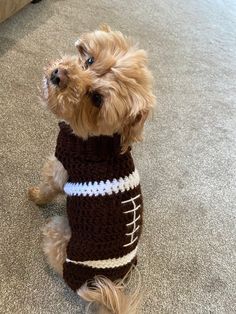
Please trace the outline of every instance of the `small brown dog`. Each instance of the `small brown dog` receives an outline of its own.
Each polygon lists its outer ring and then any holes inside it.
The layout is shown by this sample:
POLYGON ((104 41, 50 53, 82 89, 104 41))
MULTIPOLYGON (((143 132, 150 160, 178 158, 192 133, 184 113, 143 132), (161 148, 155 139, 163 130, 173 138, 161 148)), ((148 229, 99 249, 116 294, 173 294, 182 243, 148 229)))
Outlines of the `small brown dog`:
POLYGON ((46 204, 63 191, 67 196, 67 210, 68 218, 56 217, 52 218, 43 229, 43 248, 50 264, 81 297, 90 302, 96 302, 102 306, 101 313, 131 314, 137 312, 139 296, 135 293, 129 295, 124 293, 124 279, 136 262, 137 244, 140 236, 142 224, 142 199, 138 173, 134 166, 131 151, 132 143, 141 140, 144 123, 154 103, 155 98, 152 93, 152 76, 147 67, 146 53, 133 45, 130 39, 104 25, 99 30, 84 34, 76 44, 78 55, 73 57, 65 57, 49 65, 45 70, 43 97, 49 109, 63 122, 59 122, 60 130, 57 142, 55 157, 48 160, 43 169, 43 179, 40 185, 29 189, 29 198, 37 204, 46 204))

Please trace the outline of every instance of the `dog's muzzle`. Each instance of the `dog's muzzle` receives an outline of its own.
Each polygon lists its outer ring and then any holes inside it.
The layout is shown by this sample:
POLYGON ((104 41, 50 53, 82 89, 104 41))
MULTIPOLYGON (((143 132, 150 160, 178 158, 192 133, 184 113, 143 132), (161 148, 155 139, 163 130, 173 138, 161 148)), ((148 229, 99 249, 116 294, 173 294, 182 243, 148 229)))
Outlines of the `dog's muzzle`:
POLYGON ((61 88, 65 88, 67 86, 68 80, 67 70, 59 68, 57 68, 53 70, 50 77, 50 82, 54 85, 61 88))

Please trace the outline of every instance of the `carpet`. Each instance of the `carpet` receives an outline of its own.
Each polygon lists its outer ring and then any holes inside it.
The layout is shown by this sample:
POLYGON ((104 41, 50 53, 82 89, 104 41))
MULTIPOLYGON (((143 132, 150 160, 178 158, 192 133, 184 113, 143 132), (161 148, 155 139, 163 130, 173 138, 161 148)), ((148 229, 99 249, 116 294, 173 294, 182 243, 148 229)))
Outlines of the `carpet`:
POLYGON ((66 53, 75 54, 74 42, 82 32, 94 29, 103 21, 133 37, 140 45, 149 52, 150 64, 155 80, 155 93, 157 97, 157 108, 154 116, 147 125, 145 141, 134 147, 134 155, 141 178, 145 204, 145 226, 139 250, 139 267, 142 275, 144 292, 143 314, 236 313, 236 192, 236 53, 236 2, 228 0, 180 0, 114 1, 102 0, 87 1, 69 0, 44 0, 37 4, 30 4, 15 15, 0 25, 0 58, 1 78, 0 85, 1 165, 0 258, 1 280, 0 312, 5 314, 20 313, 27 314, 70 313, 84 313, 84 304, 49 268, 42 253, 40 231, 47 217, 65 212, 65 202, 62 197, 44 208, 39 208, 27 200, 26 193, 28 187, 38 182, 40 170, 45 157, 53 153, 58 129, 56 120, 42 105, 38 99, 43 67, 48 61, 66 53))

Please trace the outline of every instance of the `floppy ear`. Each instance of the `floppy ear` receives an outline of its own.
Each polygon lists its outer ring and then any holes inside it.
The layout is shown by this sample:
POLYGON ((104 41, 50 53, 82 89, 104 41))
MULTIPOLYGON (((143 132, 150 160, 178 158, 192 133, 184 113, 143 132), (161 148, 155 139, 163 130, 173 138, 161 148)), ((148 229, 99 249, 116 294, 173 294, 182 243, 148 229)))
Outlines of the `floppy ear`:
MULTIPOLYGON (((75 43, 75 46, 78 50, 81 55, 85 55, 86 53, 86 48, 79 38, 78 38, 75 43)), ((110 27, 110 26, 105 23, 101 23, 103 24, 100 24, 99 29, 102 31, 107 32, 107 33, 112 31, 110 27)))
POLYGON ((124 125, 122 133, 122 151, 125 152, 132 143, 135 142, 142 141, 142 139, 144 124, 149 114, 149 110, 142 110, 138 112, 136 116, 132 117, 129 118, 127 123, 124 125))
POLYGON ((86 47, 85 46, 81 40, 79 39, 75 42, 75 46, 79 52, 81 56, 86 57, 87 55, 86 47))
MULTIPOLYGON (((155 97, 152 91, 152 78, 151 74, 146 67, 143 67, 142 71, 134 71, 133 73, 131 68, 131 73, 136 80, 135 81, 131 80, 128 85, 129 95, 129 99, 128 101, 130 108, 129 116, 125 119, 121 133, 122 137, 122 150, 125 151, 133 142, 142 141, 143 130, 144 128, 144 124, 149 114, 154 112, 153 111, 155 101, 155 97), (139 82, 140 84, 136 83, 139 82)), ((144 57, 144 62, 146 60, 144 57)), ((140 65, 140 69, 142 68, 140 65)))
POLYGON ((102 31, 107 32, 111 32, 111 30, 110 26, 105 23, 101 23, 103 24, 100 24, 99 29, 102 31))

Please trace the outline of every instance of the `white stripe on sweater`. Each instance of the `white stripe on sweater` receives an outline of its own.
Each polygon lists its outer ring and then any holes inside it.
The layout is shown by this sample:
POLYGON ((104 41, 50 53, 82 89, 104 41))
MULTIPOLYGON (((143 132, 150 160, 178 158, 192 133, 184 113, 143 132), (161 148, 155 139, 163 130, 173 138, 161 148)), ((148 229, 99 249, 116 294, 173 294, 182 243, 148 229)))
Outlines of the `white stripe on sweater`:
POLYGON ((104 260, 95 260, 83 261, 83 262, 71 260, 67 258, 66 257, 66 262, 68 263, 72 263, 74 264, 87 266, 93 268, 99 268, 103 269, 108 268, 113 268, 120 267, 126 265, 131 262, 136 255, 137 251, 137 245, 136 248, 132 251, 126 255, 122 257, 117 258, 113 258, 104 260))
POLYGON ((102 195, 103 196, 106 194, 110 195, 114 193, 118 194, 116 193, 127 191, 134 188, 139 185, 140 181, 139 175, 137 170, 135 169, 132 173, 125 177, 124 178, 114 179, 112 181, 108 180, 105 183, 104 181, 83 183, 73 183, 67 182, 64 187, 64 191, 67 195, 72 196, 98 196, 102 195))

